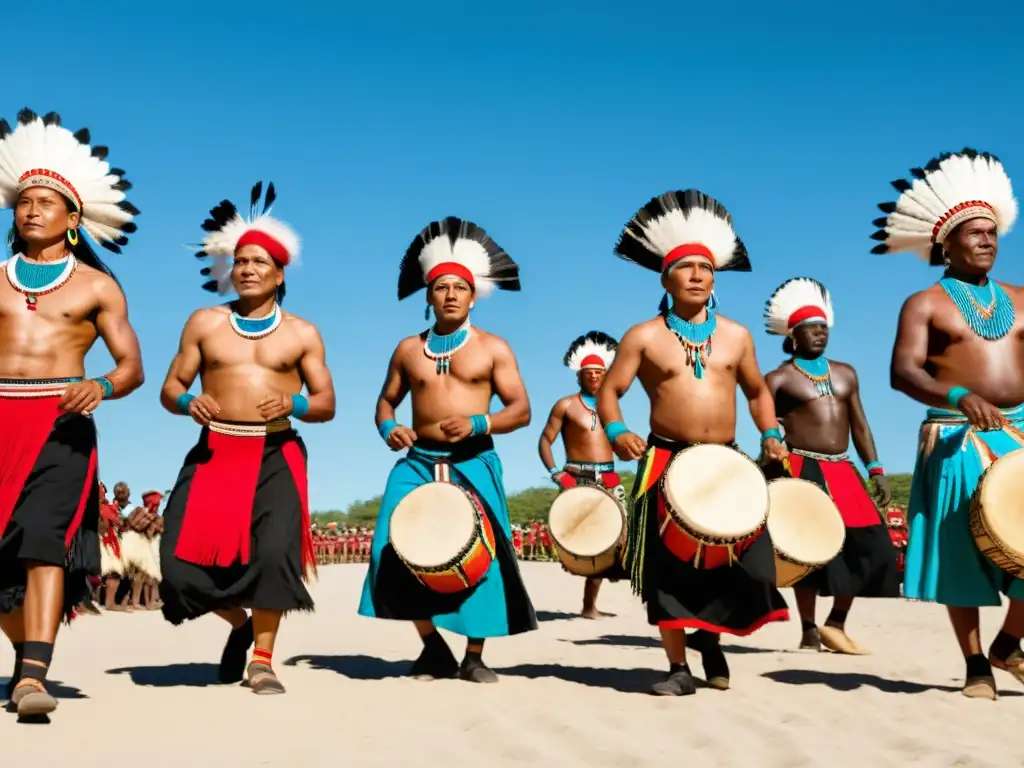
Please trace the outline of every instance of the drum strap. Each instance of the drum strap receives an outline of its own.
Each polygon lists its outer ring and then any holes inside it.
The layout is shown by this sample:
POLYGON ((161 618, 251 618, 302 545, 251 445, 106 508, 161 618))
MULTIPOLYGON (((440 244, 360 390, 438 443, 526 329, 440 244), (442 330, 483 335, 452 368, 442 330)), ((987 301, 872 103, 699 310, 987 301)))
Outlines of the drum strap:
POLYGON ((437 460, 434 465, 434 480, 437 482, 452 482, 451 475, 451 463, 444 460, 437 460))

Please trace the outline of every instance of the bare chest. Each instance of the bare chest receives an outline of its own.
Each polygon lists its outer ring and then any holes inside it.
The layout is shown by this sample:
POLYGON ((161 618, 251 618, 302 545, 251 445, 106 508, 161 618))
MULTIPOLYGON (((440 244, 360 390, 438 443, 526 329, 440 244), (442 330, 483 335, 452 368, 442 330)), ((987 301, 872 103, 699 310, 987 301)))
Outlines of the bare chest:
POLYGON ((412 390, 418 392, 456 388, 490 386, 493 370, 493 361, 480 346, 472 343, 448 359, 447 368, 440 361, 432 359, 420 348, 410 353, 404 363, 405 372, 412 390))
POLYGON ((83 285, 75 280, 50 293, 34 296, 34 301, 27 301, 27 295, 13 288, 5 277, 0 276, 0 316, 4 321, 19 322, 40 319, 52 324, 61 324, 72 326, 92 322, 96 313, 96 301, 83 285))
POLYGON ((698 349, 681 341, 666 328, 664 333, 659 333, 655 341, 645 349, 643 362, 640 371, 640 379, 647 387, 660 385, 670 382, 682 383, 696 381, 697 356, 700 355, 701 380, 736 386, 738 369, 742 353, 738 345, 731 343, 727 335, 716 333, 705 348, 698 349))
POLYGON ((301 359, 301 349, 293 335, 283 326, 267 336, 259 339, 251 339, 243 337, 233 331, 229 324, 225 324, 200 343, 204 369, 210 371, 250 365, 281 373, 287 373, 296 369, 301 359))

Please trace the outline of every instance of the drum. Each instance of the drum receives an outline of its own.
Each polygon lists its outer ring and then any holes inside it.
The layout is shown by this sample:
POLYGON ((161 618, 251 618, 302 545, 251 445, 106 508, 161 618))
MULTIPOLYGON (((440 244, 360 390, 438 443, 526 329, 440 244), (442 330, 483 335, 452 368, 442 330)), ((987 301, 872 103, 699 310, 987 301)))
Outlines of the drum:
POLYGON ((390 523, 389 540, 397 555, 423 585, 438 593, 456 593, 471 588, 480 582, 496 557, 496 541, 494 532, 481 502, 474 494, 451 482, 434 481, 414 489, 395 508, 390 523))
POLYGON ((776 587, 791 587, 812 572, 825 566, 839 554, 845 541, 845 527, 841 514, 830 496, 816 484, 802 479, 780 478, 768 483, 770 505, 767 526, 775 551, 776 587))
POLYGON ((1024 450, 1016 450, 999 458, 986 469, 972 497, 970 507, 970 530, 979 549, 987 558, 1003 570, 1017 578, 1024 578, 1024 450))
POLYGON ((568 572, 585 577, 597 576, 613 567, 617 562, 626 534, 626 518, 622 508, 609 491, 593 485, 579 485, 562 491, 555 499, 549 511, 548 525, 558 558, 568 572))
POLYGON ((717 444, 698 444, 682 450, 671 459, 661 479, 664 503, 658 505, 659 532, 666 548, 679 559, 696 567, 708 569, 730 565, 761 533, 768 515, 769 503, 767 484, 763 474, 755 462, 737 450, 717 444))

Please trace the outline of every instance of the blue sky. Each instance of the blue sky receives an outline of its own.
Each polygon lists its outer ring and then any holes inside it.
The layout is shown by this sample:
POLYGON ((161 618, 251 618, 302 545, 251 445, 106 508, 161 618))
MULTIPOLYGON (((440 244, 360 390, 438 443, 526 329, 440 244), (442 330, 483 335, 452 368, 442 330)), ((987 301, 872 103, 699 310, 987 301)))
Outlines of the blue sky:
MULTIPOLYGON (((696 186, 727 205, 751 254, 753 273, 719 275, 720 311, 752 328, 764 371, 781 361, 780 341, 763 333, 761 308, 773 289, 789 276, 815 276, 831 289, 837 316, 829 356, 855 364, 882 460, 890 472, 911 470, 921 408, 888 388, 888 363, 899 305, 940 275, 909 255, 870 255, 875 203, 893 198, 888 182, 941 152, 972 146, 998 154, 1024 191, 1024 105, 1018 97, 1024 64, 1018 37, 1024 13, 1010 1, 987 4, 984 15, 965 15, 962 3, 913 1, 860 10, 862 4, 790 3, 547 3, 393 2, 376 11, 365 5, 243 2, 165 4, 159 11, 119 0, 89 6, 61 1, 45 6, 15 4, 3 13, 8 30, 51 28, 53 45, 19 56, 0 87, 2 111, 10 122, 22 106, 61 113, 68 128, 88 126, 135 185, 130 198, 143 212, 125 255, 109 259, 125 288, 144 354, 147 382, 134 396, 100 408, 101 475, 108 484, 124 478, 135 491, 170 487, 198 427, 159 408, 159 388, 189 312, 217 300, 200 289, 199 264, 183 246, 197 241, 207 209, 225 197, 242 202, 255 180, 274 181, 280 194, 275 211, 304 237, 304 262, 289 273, 286 308, 315 322, 323 332, 339 398, 335 422, 300 427, 310 449, 310 494, 314 509, 338 508, 381 492, 394 459, 372 425, 374 405, 390 354, 399 339, 424 328, 422 294, 396 302, 397 264, 412 238, 429 221, 452 214, 483 225, 522 267, 523 291, 479 301, 473 322, 507 338, 518 356, 535 414, 531 427, 497 441, 511 492, 546 480, 535 445, 552 402, 575 387, 560 358, 574 336, 594 328, 620 337, 630 325, 653 316, 660 296, 657 276, 615 258, 611 251, 623 224, 651 195, 696 186)), ((1002 243, 995 275, 1008 282, 1024 283, 1022 233, 1010 234, 1002 243)), ((623 400, 626 423, 646 433, 647 401, 638 385, 623 400)), ((737 437, 746 451, 757 451, 757 434, 741 401, 737 437)), ((98 347, 87 360, 90 376, 108 371, 110 358, 98 347)))

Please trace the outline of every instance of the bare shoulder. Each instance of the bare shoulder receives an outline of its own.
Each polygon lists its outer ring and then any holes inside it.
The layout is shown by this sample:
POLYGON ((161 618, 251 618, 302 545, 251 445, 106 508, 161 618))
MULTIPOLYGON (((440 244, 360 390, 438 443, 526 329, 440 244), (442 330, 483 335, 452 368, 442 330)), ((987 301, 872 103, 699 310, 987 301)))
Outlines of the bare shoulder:
POLYGON ((576 395, 568 395, 560 399, 553 405, 552 411, 556 413, 565 413, 572 403, 576 395))
POLYGON ((186 322, 184 330, 203 336, 227 321, 229 310, 225 304, 211 307, 204 307, 196 310, 191 314, 186 322))
POLYGON ((413 354, 422 354, 424 339, 422 334, 404 337, 397 345, 393 353, 392 357, 399 361, 404 361, 409 359, 413 354))
POLYGON ((771 383, 777 380, 781 381, 792 371, 793 365, 790 359, 782 362, 779 366, 765 374, 766 381, 771 383))
POLYGON ((753 345, 753 338, 751 333, 747 327, 723 315, 716 313, 717 322, 716 329, 716 333, 720 340, 727 339, 732 341, 745 343, 749 341, 753 345))
POLYGON ((657 334, 666 328, 664 317, 659 316, 649 320, 639 323, 629 328, 623 336, 620 345, 627 344, 638 344, 642 346, 648 342, 655 339, 657 334))
POLYGON ((901 309, 901 314, 930 316, 940 304, 939 303, 946 295, 940 285, 935 284, 921 291, 914 293, 905 300, 901 309))
POLYGON ((514 356, 511 347, 505 339, 495 334, 483 330, 474 326, 474 330, 483 347, 489 351, 495 358, 502 357, 514 356))
POLYGON ((829 358, 828 361, 832 375, 839 375, 848 380, 857 380, 857 373, 855 369, 851 364, 829 358))
POLYGON ((1004 289, 1008 296, 1015 300, 1024 299, 1024 286, 1018 286, 1005 283, 999 281, 995 281, 997 285, 1004 289))
POLYGON ((282 323, 290 332, 298 336, 304 341, 318 341, 321 337, 319 330, 313 323, 289 312, 283 312, 282 323))
POLYGON ((115 279, 109 274, 93 267, 78 262, 76 270, 90 290, 100 302, 115 300, 125 301, 125 294, 115 279))

